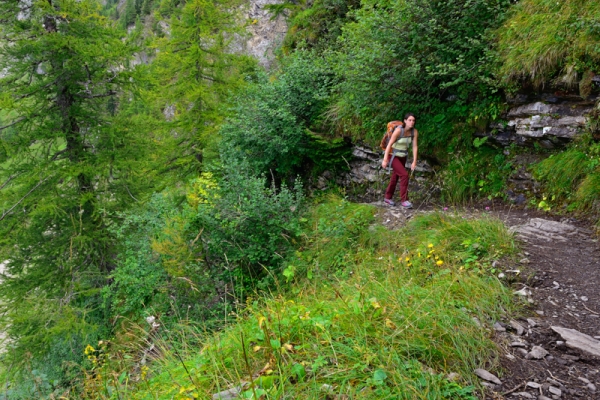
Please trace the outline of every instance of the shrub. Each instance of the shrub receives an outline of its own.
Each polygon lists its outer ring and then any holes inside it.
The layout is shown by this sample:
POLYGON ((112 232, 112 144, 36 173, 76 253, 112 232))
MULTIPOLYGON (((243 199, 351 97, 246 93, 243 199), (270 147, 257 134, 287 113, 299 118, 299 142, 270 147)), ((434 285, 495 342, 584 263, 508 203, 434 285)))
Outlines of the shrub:
POLYGON ((292 241, 297 234, 297 218, 303 198, 300 182, 298 180, 294 188, 283 186, 279 189, 265 186, 266 180, 264 176, 256 177, 249 175, 241 163, 237 167, 229 166, 229 170, 213 189, 205 185, 199 185, 198 189, 206 190, 207 194, 199 198, 204 199, 212 195, 212 200, 198 201, 197 205, 191 204, 188 232, 198 237, 198 249, 202 254, 203 260, 208 268, 218 273, 231 272, 241 273, 246 278, 260 279, 269 270, 273 270, 292 247, 292 241))
POLYGON ((339 42, 339 48, 332 60, 332 66, 344 80, 338 85, 339 95, 329 111, 334 123, 347 124, 350 120, 350 133, 356 137, 363 138, 374 144, 379 140, 386 122, 400 117, 406 112, 416 113, 418 126, 424 133, 420 139, 424 150, 432 151, 436 145, 445 148, 447 144, 460 140, 463 132, 454 133, 453 124, 478 117, 497 117, 499 102, 488 66, 488 33, 502 22, 504 13, 510 2, 505 0, 462 0, 441 2, 432 0, 424 1, 407 0, 392 2, 365 1, 362 8, 353 14, 356 21, 346 25, 339 42), (469 103, 484 103, 476 111, 470 108, 469 103))
POLYGON ((246 159, 252 174, 274 174, 279 178, 291 181, 298 175, 307 175, 307 162, 312 159, 311 165, 322 163, 314 151, 319 149, 323 151, 322 157, 330 158, 324 163, 343 164, 342 155, 348 153, 337 154, 337 145, 333 144, 332 152, 328 151, 329 143, 322 143, 322 138, 315 139, 314 135, 309 133, 309 129, 319 129, 321 116, 326 106, 333 81, 333 75, 318 60, 306 52, 300 52, 289 58, 279 74, 270 79, 264 76, 237 96, 233 114, 226 122, 220 131, 222 138, 220 149, 223 162, 230 164, 242 159, 246 159))

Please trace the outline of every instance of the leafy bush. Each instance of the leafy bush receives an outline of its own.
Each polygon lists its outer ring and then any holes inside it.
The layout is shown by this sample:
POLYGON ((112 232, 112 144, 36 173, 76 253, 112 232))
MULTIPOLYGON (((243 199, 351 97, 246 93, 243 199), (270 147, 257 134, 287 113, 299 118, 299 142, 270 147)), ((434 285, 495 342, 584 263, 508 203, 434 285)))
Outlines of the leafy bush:
POLYGON ((257 83, 251 85, 242 93, 237 96, 233 114, 221 128, 221 156, 224 163, 236 163, 241 159, 246 159, 253 174, 274 173, 277 177, 292 180, 299 174, 306 175, 307 171, 306 164, 310 159, 314 165, 322 163, 315 151, 320 150, 325 159, 322 164, 342 165, 343 148, 349 146, 332 146, 311 134, 306 130, 317 128, 326 105, 333 81, 333 76, 325 67, 308 53, 298 53, 289 59, 282 69, 281 73, 271 79, 261 75, 257 83), (337 154, 338 147, 342 147, 342 154, 337 154), (329 152, 328 147, 334 151, 329 152))
MULTIPOLYGON (((556 83, 574 86, 590 71, 597 71, 600 61, 600 10, 596 0, 566 0, 562 1, 546 0, 522 0, 513 7, 507 20, 496 32, 498 52, 501 64, 498 72, 503 79, 509 82, 528 81, 540 86, 556 77, 556 83)), ((584 82, 583 93, 589 95, 584 82)))
POLYGON ((356 21, 346 25, 339 42, 339 49, 332 58, 332 67, 343 79, 339 86, 339 96, 330 108, 330 115, 334 123, 343 125, 354 136, 376 144, 387 121, 400 118, 406 111, 417 114, 417 127, 424 132, 420 140, 424 150, 431 151, 437 147, 444 153, 447 144, 461 141, 463 131, 454 131, 453 124, 467 122, 471 119, 497 117, 500 111, 488 62, 488 50, 490 46, 487 35, 503 21, 504 12, 509 6, 509 0, 460 0, 439 2, 434 0, 407 0, 392 2, 367 1, 353 15, 356 21), (482 103, 479 107, 471 110, 470 103, 482 103))
POLYGON ((322 51, 333 44, 335 40, 342 32, 342 28, 349 18, 348 14, 351 9, 355 9, 360 7, 360 2, 356 0, 316 0, 307 8, 295 11, 289 21, 289 29, 282 45, 282 49, 286 54, 296 49, 302 49, 307 48, 322 51))
MULTIPOLYGON (((278 191, 275 187, 265 187, 265 177, 255 177, 248 174, 241 163, 237 166, 231 166, 227 174, 213 188, 201 183, 197 188, 198 201, 191 203, 189 226, 188 231, 198 238, 198 249, 207 267, 219 274, 227 271, 240 273, 247 278, 257 279, 265 275, 265 270, 273 270, 292 247, 292 242, 298 231, 297 218, 303 198, 301 185, 298 180, 292 190, 283 185, 278 191), (202 194, 203 189, 207 194, 202 194)), ((205 175, 204 179, 211 179, 205 175)))

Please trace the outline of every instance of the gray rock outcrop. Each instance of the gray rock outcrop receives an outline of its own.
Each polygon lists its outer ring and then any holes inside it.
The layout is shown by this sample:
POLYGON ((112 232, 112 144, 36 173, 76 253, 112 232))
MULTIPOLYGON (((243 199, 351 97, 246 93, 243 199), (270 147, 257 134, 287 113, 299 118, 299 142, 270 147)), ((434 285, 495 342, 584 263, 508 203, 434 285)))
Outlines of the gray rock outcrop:
POLYGON ((582 132, 588 122, 588 117, 594 109, 596 98, 583 99, 579 96, 563 94, 543 93, 536 96, 521 94, 507 100, 513 105, 502 119, 505 121, 492 123, 484 134, 480 132, 479 136, 487 136, 491 141, 504 146, 508 146, 514 143, 521 145, 529 145, 536 143, 545 148, 553 148, 569 142, 582 132))

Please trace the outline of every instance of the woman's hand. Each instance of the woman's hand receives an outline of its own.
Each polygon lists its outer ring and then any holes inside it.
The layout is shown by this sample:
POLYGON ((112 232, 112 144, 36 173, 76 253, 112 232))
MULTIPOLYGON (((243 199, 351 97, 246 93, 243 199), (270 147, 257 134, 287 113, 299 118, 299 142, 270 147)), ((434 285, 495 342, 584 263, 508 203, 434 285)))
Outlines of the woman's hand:
POLYGON ((414 171, 416 169, 417 163, 415 159, 411 165, 411 171, 414 171))
POLYGON ((382 168, 385 168, 383 169, 387 168, 388 162, 386 158, 384 158, 382 162, 382 168))

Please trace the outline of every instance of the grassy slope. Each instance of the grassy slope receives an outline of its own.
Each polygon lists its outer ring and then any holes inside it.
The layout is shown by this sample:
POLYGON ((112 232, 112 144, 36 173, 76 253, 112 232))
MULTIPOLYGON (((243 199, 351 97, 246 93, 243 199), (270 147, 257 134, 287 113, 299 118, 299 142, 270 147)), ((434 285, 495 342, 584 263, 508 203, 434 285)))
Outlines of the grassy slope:
MULTIPOLYGON (((254 385, 246 384, 245 398, 266 394, 265 398, 312 399, 337 394, 352 398, 411 399, 470 398, 475 392, 472 370, 494 360, 496 350, 485 326, 512 308, 510 292, 489 273, 489 260, 514 252, 515 247, 511 236, 500 222, 488 218, 472 219, 436 213, 417 216, 404 230, 391 232, 373 221, 376 210, 372 206, 352 204, 337 198, 330 198, 314 208, 306 222, 306 234, 302 245, 287 265, 284 274, 290 280, 274 294, 260 295, 248 301, 237 322, 215 335, 198 334, 201 345, 197 347, 163 342, 155 343, 164 356, 131 380, 141 380, 127 389, 119 384, 120 397, 137 399, 208 398, 215 393, 254 379, 254 385), (444 375, 451 372, 460 374, 457 383, 448 381, 444 375)), ((113 387, 112 398, 118 397, 113 387)))

